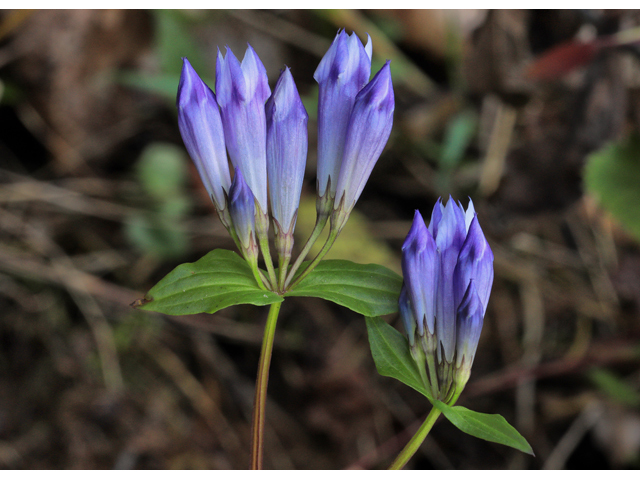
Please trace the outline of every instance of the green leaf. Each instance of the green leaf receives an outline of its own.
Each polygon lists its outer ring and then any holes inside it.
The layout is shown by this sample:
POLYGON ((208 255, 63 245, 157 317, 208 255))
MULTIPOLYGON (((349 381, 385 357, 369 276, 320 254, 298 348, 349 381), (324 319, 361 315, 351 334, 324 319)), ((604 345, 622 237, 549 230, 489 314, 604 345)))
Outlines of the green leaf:
POLYGON ((124 232, 128 240, 142 252, 146 254, 150 254, 163 259, 169 259, 178 257, 184 255, 189 249, 190 241, 184 230, 175 217, 150 214, 133 214, 128 216, 124 226, 124 232))
POLYGON ((443 146, 440 157, 440 166, 446 169, 451 169, 456 167, 462 160, 465 152, 475 135, 477 128, 477 116, 474 111, 469 109, 459 113, 448 123, 443 142, 443 146))
POLYGON ((593 383, 602 391, 614 399, 622 403, 631 407, 636 407, 640 406, 640 394, 627 382, 620 378, 608 369, 600 368, 593 368, 588 372, 588 376, 593 383))
POLYGON ((467 434, 486 440, 506 445, 532 455, 533 451, 527 441, 500 415, 479 413, 460 406, 451 407, 438 400, 434 401, 431 395, 422 382, 419 370, 411 355, 408 342, 403 335, 380 318, 366 318, 369 341, 372 354, 377 370, 380 375, 391 377, 396 379, 426 396, 454 425, 467 434))
POLYGON ((431 395, 426 389, 422 381, 418 368, 411 355, 408 342, 403 335, 379 317, 367 317, 366 321, 370 347, 377 370, 380 375, 391 377, 396 379, 431 399, 431 395))
POLYGON ((175 102, 180 75, 178 74, 153 74, 129 71, 123 71, 117 73, 115 80, 119 83, 123 85, 158 95, 173 103, 175 102))
POLYGON ((463 432, 481 439, 505 445, 535 456, 531 447, 518 431, 507 422, 501 415, 495 414, 486 414, 473 411, 461 406, 449 406, 440 401, 435 401, 434 404, 445 416, 452 423, 463 432))
POLYGON ((183 264, 177 267, 152 288, 142 301, 138 301, 136 305, 140 309, 175 315, 202 313, 212 313, 232 305, 243 304, 251 304, 261 306, 280 302, 284 299, 276 294, 259 288, 247 263, 237 253, 217 248, 194 263, 183 264))
POLYGON ((344 260, 324 260, 293 290, 285 294, 285 296, 298 296, 322 298, 337 303, 365 316, 374 316, 395 313, 398 309, 398 299, 403 279, 398 275, 385 267, 374 264, 363 265, 344 260))
POLYGON ((157 142, 149 145, 142 153, 136 165, 137 175, 143 187, 148 194, 158 200, 164 200, 178 196, 186 183, 189 174, 188 170, 189 160, 186 156, 185 150, 172 144, 157 142))
POLYGON ((596 197, 605 209, 609 211, 626 229, 638 239, 640 238, 640 136, 632 135, 626 139, 619 142, 610 144, 601 150, 590 155, 585 168, 585 183, 588 191, 596 197))
POLYGON ((200 74, 204 74, 210 66, 204 59, 203 53, 196 43, 194 37, 194 28, 196 24, 196 19, 192 18, 184 12, 177 10, 156 10, 152 11, 155 21, 156 54, 164 71, 168 73, 180 74, 182 65, 181 57, 188 57, 191 64, 200 74))

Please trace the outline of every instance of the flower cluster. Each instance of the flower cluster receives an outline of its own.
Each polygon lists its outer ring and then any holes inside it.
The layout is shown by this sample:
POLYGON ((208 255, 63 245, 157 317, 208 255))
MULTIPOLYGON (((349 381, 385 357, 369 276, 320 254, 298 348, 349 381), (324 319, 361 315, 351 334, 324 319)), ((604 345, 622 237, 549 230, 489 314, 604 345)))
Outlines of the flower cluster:
POLYGON ((455 402, 468 380, 479 339, 493 281, 493 255, 481 229, 471 199, 466 210, 450 198, 445 207, 440 199, 434 207, 430 223, 427 227, 420 213, 416 210, 412 226, 402 248, 402 266, 404 281, 399 302, 399 308, 411 348, 411 352, 421 371, 424 382, 435 398, 447 403, 455 402))
MULTIPOLYGON (((241 63, 229 48, 224 56, 218 51, 216 66, 215 94, 201 79, 185 57, 177 95, 178 118, 182 138, 223 223, 233 237, 261 283, 256 272, 259 245, 269 270, 267 231, 272 221, 281 271, 288 265, 293 245, 293 238, 307 155, 307 115, 289 68, 283 69, 272 93, 269 87, 266 70, 255 51, 249 46, 241 63), (227 152, 233 168, 233 176, 227 160, 227 152)), ((394 97, 388 60, 370 82, 372 48, 370 38, 365 47, 356 35, 339 31, 328 51, 321 61, 314 76, 319 85, 317 203, 318 217, 331 217, 331 228, 339 232, 344 225, 389 137, 393 119, 394 97)), ((285 288, 283 275, 278 287, 285 288)), ((270 288, 276 289, 272 276, 270 288)))

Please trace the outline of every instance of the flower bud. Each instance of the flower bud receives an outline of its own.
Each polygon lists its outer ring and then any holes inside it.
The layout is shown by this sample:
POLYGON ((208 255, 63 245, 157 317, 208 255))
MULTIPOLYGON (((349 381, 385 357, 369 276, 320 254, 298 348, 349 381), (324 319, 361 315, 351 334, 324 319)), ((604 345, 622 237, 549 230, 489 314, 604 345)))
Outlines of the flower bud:
POLYGON ((270 94, 266 70, 252 47, 248 46, 241 64, 228 47, 225 58, 218 49, 216 69, 216 89, 218 102, 221 108, 225 139, 230 158, 235 168, 242 170, 245 180, 263 213, 267 212, 266 130, 265 103, 270 94))
POLYGON ((458 256, 466 235, 464 209, 460 207, 450 198, 445 208, 441 208, 442 215, 439 222, 433 226, 435 234, 434 239, 439 252, 440 262, 436 299, 436 326, 438 338, 443 347, 437 351, 439 356, 444 354, 446 361, 450 363, 453 359, 455 351, 456 334, 456 316, 457 306, 455 302, 454 287, 454 270, 457 264, 458 256))
POLYGON ((301 101, 289 68, 286 68, 281 74, 273 93, 266 105, 267 137, 267 165, 270 205, 272 214, 276 228, 276 243, 279 237, 287 235, 292 237, 295 225, 304 175, 308 147, 307 132, 308 115, 301 101))
POLYGON ((409 344, 413 347, 415 343, 415 337, 417 326, 417 322, 412 310, 411 301, 405 284, 403 284, 399 299, 399 313, 405 329, 406 334, 409 340, 409 344))
POLYGON ((324 197, 328 191, 330 198, 334 197, 343 156, 344 146, 352 109, 359 91, 367 84, 371 71, 371 57, 372 49, 370 37, 365 48, 355 33, 348 35, 342 29, 336 36, 331 46, 321 61, 314 74, 315 79, 319 85, 318 116, 318 170, 317 177, 319 197, 324 197))
POLYGON ((188 152, 195 164, 204 185, 219 213, 226 209, 226 196, 231 185, 231 181, 225 146, 224 134, 218 105, 214 94, 211 90, 200 78, 186 58, 184 58, 182 71, 178 88, 177 101, 179 129, 188 152))
POLYGON ((472 278, 457 310, 457 320, 456 327, 457 331, 456 348, 456 376, 455 381, 461 391, 468 380, 479 341, 483 323, 484 307, 477 293, 475 281, 472 278))
POLYGON ((493 281, 493 255, 480 227, 471 200, 466 211, 450 198, 445 208, 439 199, 434 209, 428 229, 418 211, 402 249, 402 266, 404 277, 404 284, 398 305, 412 350, 419 343, 422 347, 428 367, 426 388, 430 388, 435 397, 447 403, 454 403, 468 379, 478 343, 493 281), (413 321, 415 325, 411 331, 413 321))
POLYGON ((407 295, 411 302, 412 312, 417 323, 416 327, 418 336, 424 336, 427 332, 432 336, 435 332, 435 299, 439 266, 435 242, 427 229, 420 212, 416 210, 414 216, 414 221, 402 247, 402 268, 407 295))
POLYGON ((237 167, 230 191, 229 200, 229 208, 235 232, 239 240, 244 254, 257 257, 257 248, 255 238, 255 203, 254 196, 244 179, 241 170, 237 167))
POLYGON ((395 105, 393 88, 388 60, 381 69, 374 77, 358 94, 351 113, 344 149, 343 159, 336 188, 334 211, 339 210, 341 221, 334 227, 341 229, 358 199, 389 137, 393 122, 393 114, 395 105))

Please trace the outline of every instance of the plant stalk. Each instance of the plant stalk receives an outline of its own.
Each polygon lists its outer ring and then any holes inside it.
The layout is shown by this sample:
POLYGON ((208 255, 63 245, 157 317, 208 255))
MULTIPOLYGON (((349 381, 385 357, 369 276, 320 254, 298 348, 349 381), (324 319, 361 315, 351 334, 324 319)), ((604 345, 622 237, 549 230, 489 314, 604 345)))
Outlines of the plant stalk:
POLYGON ((304 278, 306 278, 322 259, 333 245, 336 239, 339 234, 339 230, 331 230, 327 239, 322 249, 310 264, 306 268, 295 280, 293 283, 284 287, 288 290, 294 289, 304 278))
POLYGON ((434 406, 423 423, 389 468, 389 470, 401 470, 412 457, 423 442, 441 413, 439 409, 434 406))
POLYGON ((288 285, 291 281, 302 263, 322 232, 328 220, 329 216, 328 214, 317 215, 315 227, 314 228, 308 240, 294 263, 286 279, 284 285, 288 285))
POLYGON ((268 315, 265 327, 262 346, 257 375, 252 427, 251 468, 254 470, 261 470, 263 465, 264 434, 265 412, 266 398, 270 366, 275 333, 278 316, 282 302, 271 304, 268 315))

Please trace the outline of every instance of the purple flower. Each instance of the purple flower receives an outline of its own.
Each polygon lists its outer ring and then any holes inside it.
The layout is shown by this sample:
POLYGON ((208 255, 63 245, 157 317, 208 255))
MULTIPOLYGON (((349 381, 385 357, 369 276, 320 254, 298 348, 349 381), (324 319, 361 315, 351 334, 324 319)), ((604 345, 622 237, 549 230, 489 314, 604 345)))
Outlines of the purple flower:
POLYGON ((334 198, 342 160, 344 147, 352 109, 358 93, 368 82, 371 71, 371 59, 372 49, 370 37, 365 48, 355 33, 349 35, 342 29, 336 36, 331 46, 321 61, 313 75, 319 86, 318 121, 318 196, 324 197, 329 186, 329 195, 334 198))
POLYGON ((418 336, 425 336, 425 327, 432 336, 435 332, 435 299, 439 269, 438 256, 435 243, 428 230, 418 210, 415 210, 414 221, 402 247, 402 267, 404 278, 404 286, 407 290, 407 299, 411 304, 413 316, 417 323, 416 327, 418 336))
POLYGON ((463 377, 462 381, 457 379, 458 383, 466 384, 470 374, 470 370, 474 359, 483 324, 484 311, 486 307, 479 298, 476 287, 475 280, 471 279, 468 287, 457 310, 456 360, 455 366, 458 371, 458 375, 463 377))
POLYGON ((229 168, 226 153, 223 129, 218 105, 216 101, 216 97, 209 87, 201 80, 186 58, 184 58, 182 71, 177 93, 178 121, 180 132, 188 152, 195 164, 204 185, 220 213, 226 209, 226 200, 225 196, 228 192, 231 184, 229 168))
POLYGON ((225 139, 231 161, 236 169, 240 167, 246 181, 263 213, 267 213, 267 177, 266 154, 266 122, 264 105, 270 94, 266 70, 254 50, 249 45, 241 64, 228 47, 225 58, 218 49, 216 69, 216 89, 218 102, 221 108, 225 139))
POLYGON ((394 101, 394 94, 388 60, 375 76, 358 94, 350 116, 343 157, 337 184, 334 209, 341 209, 348 215, 357 201, 389 137, 393 123, 394 101))
POLYGON ((417 324, 412 308, 412 302, 409 296, 406 285, 404 283, 400 291, 399 303, 399 313, 409 341, 410 346, 414 346, 417 324))
POLYGON ((233 227, 244 251, 251 250, 255 245, 255 202, 253 194, 244 179, 240 169, 236 168, 235 174, 233 182, 231 186, 229 198, 229 207, 230 213, 233 223, 233 227))
POLYGON ((428 363, 438 366, 429 371, 430 386, 443 402, 456 398, 468 380, 479 339, 493 281, 493 254, 480 227, 471 200, 466 210, 450 198, 445 207, 439 199, 433 212, 428 229, 417 210, 412 227, 403 246, 402 263, 404 278, 403 293, 400 298, 400 311, 411 346, 415 345, 415 334, 419 337, 428 363))
POLYGON ((272 215, 276 226, 276 234, 283 234, 292 235, 295 226, 305 168, 308 147, 307 132, 308 115, 301 101, 288 66, 281 74, 273 93, 266 105, 267 131, 267 166, 270 202, 272 215))

